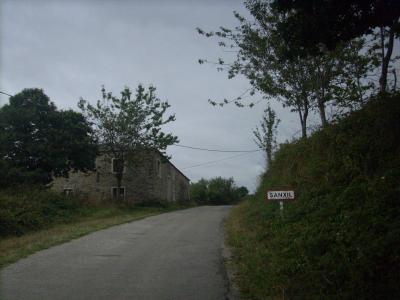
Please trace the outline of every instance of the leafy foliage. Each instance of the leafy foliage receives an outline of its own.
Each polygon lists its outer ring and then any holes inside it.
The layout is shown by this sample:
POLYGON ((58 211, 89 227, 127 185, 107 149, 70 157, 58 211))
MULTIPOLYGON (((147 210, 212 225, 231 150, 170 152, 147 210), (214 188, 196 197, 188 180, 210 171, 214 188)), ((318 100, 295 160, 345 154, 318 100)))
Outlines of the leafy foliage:
MULTIPOLYGON (((337 47, 331 51, 326 51, 319 56, 306 56, 287 52, 287 45, 280 36, 280 27, 281 17, 272 12, 267 1, 245 1, 245 3, 253 18, 251 21, 238 14, 234 14, 241 24, 232 30, 222 27, 218 31, 206 32, 198 27, 198 32, 204 36, 217 38, 219 46, 236 52, 235 60, 231 63, 226 62, 220 58, 215 62, 211 62, 227 72, 230 79, 238 75, 243 75, 248 78, 252 88, 248 94, 253 94, 257 91, 261 92, 264 98, 269 100, 280 101, 284 107, 288 107, 294 112, 298 113, 303 137, 307 136, 307 121, 310 111, 315 110, 320 114, 322 126, 326 126, 328 122, 325 110, 327 104, 333 104, 341 108, 357 106, 357 103, 363 102, 372 86, 365 80, 367 75, 373 68, 372 57, 366 53, 361 53, 365 42, 361 39, 337 47)), ((238 106, 243 106, 242 95, 232 101, 238 106)), ((220 105, 224 105, 232 102, 225 99, 220 105)), ((200 63, 210 62, 202 59, 200 63)), ((215 106, 216 102, 211 101, 215 106)))
POLYGON ((205 205, 209 203, 208 196, 208 180, 204 179, 200 179, 199 181, 195 183, 191 183, 190 188, 190 199, 199 205, 205 205))
POLYGON ((94 162, 97 151, 96 141, 92 131, 82 114, 69 110, 60 112, 41 89, 26 89, 10 98, 10 103, 3 106, 0 110, 0 153, 1 159, 0 163, 1 183, 3 187, 18 184, 45 184, 50 182, 53 176, 66 176, 70 170, 76 170, 86 171, 94 168, 94 162))
POLYGON ((264 110, 264 114, 260 125, 261 128, 256 127, 253 133, 255 137, 255 141, 258 146, 266 152, 267 158, 267 165, 268 167, 272 164, 272 159, 273 151, 275 151, 277 146, 276 143, 277 126, 278 126, 280 121, 281 120, 277 119, 275 111, 269 106, 264 110))
POLYGON ((64 222, 73 220, 73 217, 85 212, 84 211, 85 207, 81 201, 77 198, 69 196, 65 196, 45 190, 35 189, 30 188, 28 189, 19 187, 17 190, 13 189, 3 190, 0 194, 0 237, 15 235, 21 235, 29 231, 35 230, 48 227, 52 224, 58 222, 64 222))
POLYGON ((221 177, 217 177, 209 180, 201 179, 196 183, 192 183, 190 187, 190 192, 191 200, 200 205, 205 205, 209 204, 214 205, 223 205, 232 204, 236 203, 245 197, 248 193, 247 187, 237 187, 234 182, 233 178, 226 179, 221 177))
POLYGON ((97 101, 96 107, 81 98, 79 106, 95 127, 95 132, 99 139, 99 141, 106 151, 115 152, 116 154, 134 150, 138 148, 157 149, 161 151, 165 151, 166 147, 176 142, 177 138, 171 134, 165 134, 160 127, 175 120, 175 116, 171 115, 164 119, 163 118, 166 111, 170 106, 168 102, 164 102, 155 96, 155 87, 150 86, 147 92, 143 86, 139 85, 134 96, 132 96, 132 92, 127 86, 121 93, 121 97, 119 98, 102 88, 102 100, 97 101))
POLYGON ((396 0, 343 0, 339 1, 335 0, 319 1, 283 0, 274 0, 270 1, 260 0, 252 0, 254 6, 259 7, 268 2, 270 3, 275 12, 284 16, 280 23, 280 30, 282 38, 292 47, 297 47, 301 46, 309 51, 319 51, 318 47, 321 43, 330 49, 334 49, 338 44, 366 34, 370 34, 375 27, 382 27, 391 26, 400 19, 400 3, 396 0))
POLYGON ((399 185, 400 175, 400 124, 398 120, 400 113, 400 94, 372 99, 362 110, 353 113, 338 123, 329 126, 306 139, 283 145, 277 153, 271 167, 264 176, 262 183, 255 197, 239 207, 229 221, 229 240, 235 248, 234 253, 239 266, 241 287, 246 299, 267 299, 281 297, 300 299, 396 299, 399 294, 400 245, 398 239, 400 232, 399 205, 400 193, 399 185), (297 202, 286 204, 282 214, 277 203, 267 203, 265 199, 266 191, 277 186, 288 186, 294 188, 297 194, 297 202))
POLYGON ((339 1, 335 0, 321 1, 253 0, 248 2, 253 9, 262 8, 258 12, 272 9, 274 14, 279 16, 278 32, 280 37, 288 46, 288 53, 299 53, 304 56, 309 54, 313 56, 322 54, 324 49, 333 50, 340 45, 367 34, 375 34, 379 28, 378 44, 380 49, 381 73, 379 81, 381 92, 387 92, 387 79, 394 46, 394 38, 400 34, 400 3, 396 0, 349 0, 339 1))
MULTIPOLYGON (((127 86, 121 93, 121 97, 116 97, 110 92, 106 92, 104 86, 101 91, 102 95, 102 99, 97 101, 97 105, 92 105, 85 100, 81 99, 78 105, 85 115, 92 123, 95 133, 104 152, 110 154, 115 158, 119 160, 119 165, 122 166, 135 160, 137 155, 150 150, 157 150, 164 154, 168 146, 177 142, 179 138, 169 133, 165 134, 162 130, 162 126, 175 120, 175 115, 170 115, 164 119, 164 115, 166 111, 170 106, 168 102, 164 102, 157 98, 155 92, 155 87, 150 86, 147 92, 142 85, 139 85, 134 96, 131 91, 127 86)), ((123 167, 116 171, 116 176, 118 187, 120 187, 123 176, 123 167)))

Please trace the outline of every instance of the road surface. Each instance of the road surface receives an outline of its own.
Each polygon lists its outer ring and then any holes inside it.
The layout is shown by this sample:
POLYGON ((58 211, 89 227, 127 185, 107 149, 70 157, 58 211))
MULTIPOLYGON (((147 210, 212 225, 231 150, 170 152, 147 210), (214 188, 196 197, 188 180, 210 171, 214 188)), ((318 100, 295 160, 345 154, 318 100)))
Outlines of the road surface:
POLYGON ((222 240, 222 222, 230 210, 230 206, 216 206, 214 207, 199 207, 167 213, 103 230, 46 250, 41 251, 5 268, 1 273, 0 290, 0 299, 36 300, 83 299, 87 300, 150 299, 188 300, 199 299, 210 300, 214 299, 225 300, 228 288, 221 252, 222 240))

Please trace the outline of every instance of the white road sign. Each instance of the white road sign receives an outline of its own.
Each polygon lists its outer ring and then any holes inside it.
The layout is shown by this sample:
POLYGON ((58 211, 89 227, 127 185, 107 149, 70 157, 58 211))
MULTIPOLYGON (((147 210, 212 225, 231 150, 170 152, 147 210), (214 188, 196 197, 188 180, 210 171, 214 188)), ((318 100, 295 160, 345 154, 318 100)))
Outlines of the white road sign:
POLYGON ((295 198, 295 192, 293 191, 289 191, 285 190, 287 191, 268 191, 267 194, 267 199, 270 200, 276 200, 280 201, 285 200, 294 200, 295 198))

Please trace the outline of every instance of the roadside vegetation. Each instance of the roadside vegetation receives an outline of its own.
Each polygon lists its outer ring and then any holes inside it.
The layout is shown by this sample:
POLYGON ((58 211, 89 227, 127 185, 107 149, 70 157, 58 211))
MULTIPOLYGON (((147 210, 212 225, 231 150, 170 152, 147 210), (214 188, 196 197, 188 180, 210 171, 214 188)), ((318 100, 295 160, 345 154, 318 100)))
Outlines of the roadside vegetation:
MULTIPOLYGON (((67 177, 70 172, 84 172, 93 171, 100 146, 120 160, 123 166, 139 163, 135 153, 143 149, 156 149, 163 154, 168 146, 177 142, 177 137, 163 131, 161 126, 175 120, 174 115, 164 116, 169 104, 156 97, 154 87, 145 88, 139 85, 135 92, 126 87, 119 98, 101 88, 101 99, 95 107, 81 99, 79 103, 82 113, 71 110, 59 110, 42 89, 34 88, 25 89, 10 98, 8 103, 0 108, 0 267, 40 250, 103 228, 172 210, 181 208, 180 204, 169 205, 143 199, 141 204, 128 203, 117 194, 117 201, 110 202, 93 199, 89 200, 80 194, 62 195, 51 190, 51 184, 54 177, 62 176, 67 177)), ((116 184, 120 187, 124 168, 119 167, 116 173, 116 184)))
POLYGON ((237 204, 241 200, 248 195, 248 190, 245 186, 239 187, 237 186, 232 178, 216 177, 208 180, 206 179, 201 179, 197 182, 190 185, 190 197, 191 201, 198 205, 224 205, 237 204))
POLYGON ((259 127, 254 130, 255 142, 266 154, 267 164, 256 195, 234 209, 227 224, 229 244, 233 247, 234 258, 238 271, 238 281, 244 299, 398 299, 400 294, 399 282, 400 190, 400 97, 398 91, 398 56, 394 55, 400 32, 400 6, 398 1, 348 0, 338 5, 338 1, 245 0, 244 4, 249 12, 246 16, 233 12, 239 24, 233 28, 220 27, 216 30, 208 31, 198 28, 198 33, 207 38, 215 39, 225 56, 212 60, 200 58, 198 63, 215 65, 218 71, 226 71, 229 79, 239 76, 247 77, 250 87, 236 98, 208 101, 215 106, 235 105, 239 107, 255 107, 259 103, 265 103, 264 115, 259 127), (299 137, 278 145, 276 139, 280 124, 286 122, 272 110, 272 103, 279 103, 298 116, 299 137), (285 188, 294 189, 298 199, 293 203, 286 203, 282 212, 278 203, 266 202, 266 190, 285 188), (254 99, 253 95, 260 95, 262 99, 254 99))
POLYGON ((75 196, 68 196, 35 187, 25 187, 16 191, 9 189, 0 192, 0 268, 38 251, 79 237, 98 230, 123 223, 129 222, 157 214, 184 208, 185 206, 178 204, 147 203, 133 207, 122 203, 92 203, 75 196))
POLYGON ((64 224, 78 222, 86 217, 95 218, 100 211, 102 213, 110 211, 115 213, 120 212, 121 215, 130 214, 136 214, 136 209, 139 213, 148 209, 156 211, 163 211, 179 207, 171 204, 153 203, 153 206, 149 203, 135 206, 130 206, 126 204, 113 202, 109 203, 104 202, 95 204, 87 201, 80 197, 68 195, 68 196, 36 187, 25 187, 17 191, 7 190, 0 192, 0 238, 5 238, 14 236, 19 237, 37 230, 47 229, 59 224, 64 224))
POLYGON ((97 206, 81 204, 80 200, 64 197, 46 192, 39 192, 40 195, 30 199, 20 200, 16 197, 10 198, 23 205, 22 208, 9 209, 11 207, 3 202, 6 196, 2 194, 0 200, 0 214, 2 233, 0 240, 0 268, 36 252, 68 241, 98 230, 144 218, 150 216, 174 210, 183 208, 183 206, 176 205, 164 206, 140 206, 134 208, 120 205, 112 204, 97 206), (8 230, 5 232, 3 225, 7 226, 8 230))
POLYGON ((228 241, 233 248, 234 257, 238 270, 238 281, 245 299, 396 299, 400 293, 399 283, 400 277, 399 243, 400 229, 400 138, 400 95, 373 98, 368 105, 336 124, 332 124, 308 138, 281 145, 268 171, 263 175, 261 184, 255 196, 235 208, 227 223, 228 241), (283 212, 279 211, 279 203, 266 202, 266 191, 278 187, 291 187, 297 192, 297 200, 292 203, 285 203, 283 212))

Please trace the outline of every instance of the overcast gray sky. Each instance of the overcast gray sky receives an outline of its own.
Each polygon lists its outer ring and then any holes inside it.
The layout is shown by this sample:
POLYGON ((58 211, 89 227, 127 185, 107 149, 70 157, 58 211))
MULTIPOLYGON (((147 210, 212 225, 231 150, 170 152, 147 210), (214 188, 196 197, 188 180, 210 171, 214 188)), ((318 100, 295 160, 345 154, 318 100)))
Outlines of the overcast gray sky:
MULTIPOLYGON (((198 35, 195 28, 200 27, 207 30, 217 29, 220 25, 232 28, 236 23, 232 11, 246 12, 241 0, 195 1, 180 0, 166 1, 35 1, 1 0, 0 8, 0 90, 12 94, 19 92, 24 88, 41 87, 58 107, 77 109, 77 101, 81 97, 93 103, 99 98, 101 85, 118 94, 125 85, 135 89, 138 83, 153 84, 157 89, 157 95, 171 104, 170 112, 176 114, 176 121, 167 128, 179 137, 181 144, 212 149, 249 150, 257 148, 253 141, 252 130, 259 122, 266 103, 261 103, 252 109, 229 106, 222 108, 213 107, 206 102, 210 98, 217 100, 236 97, 249 87, 247 80, 243 78, 228 80, 225 73, 216 71, 214 67, 196 63, 199 58, 213 59, 226 54, 219 49, 215 42, 198 35)), ((189 168, 198 164, 231 157, 236 154, 205 152, 171 147, 167 150, 172 156, 172 162, 193 181, 216 176, 233 177, 239 185, 246 185, 252 192, 256 188, 257 178, 265 168, 265 159, 262 153, 253 153, 225 160, 218 163, 189 168)), ((297 116, 284 109, 278 104, 273 104, 282 122, 279 128, 279 140, 283 142, 299 130, 297 116)), ((0 105, 8 101, 7 96, 0 96, 0 105)))

